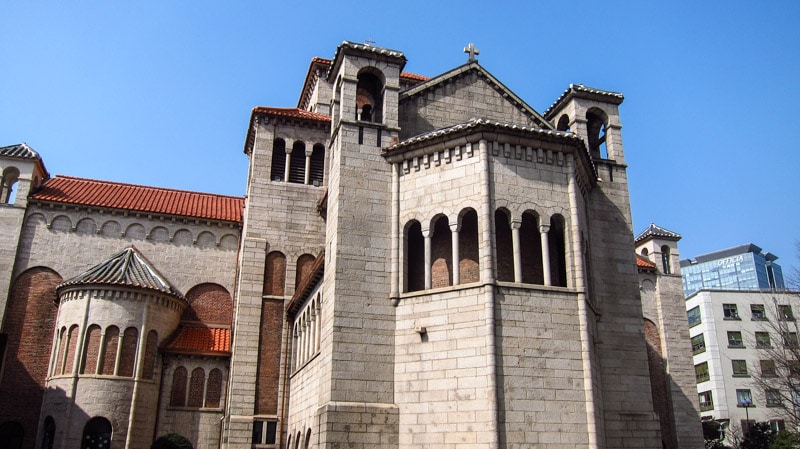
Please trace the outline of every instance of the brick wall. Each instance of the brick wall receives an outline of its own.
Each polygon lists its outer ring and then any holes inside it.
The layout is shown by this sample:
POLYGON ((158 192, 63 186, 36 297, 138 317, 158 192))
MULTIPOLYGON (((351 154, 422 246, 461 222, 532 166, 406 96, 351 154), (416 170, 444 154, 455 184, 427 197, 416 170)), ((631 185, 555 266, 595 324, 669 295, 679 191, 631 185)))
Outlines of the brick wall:
POLYGON ((93 325, 88 328, 86 339, 86 348, 82 365, 81 374, 93 374, 96 372, 97 364, 100 348, 101 329, 100 326, 93 325))
POLYGON ((296 271, 295 282, 295 289, 297 288, 302 280, 311 273, 311 269, 316 259, 313 255, 307 254, 303 254, 298 258, 296 271))
POLYGON ((224 287, 216 284, 207 283, 195 286, 185 295, 189 306, 185 311, 181 319, 183 321, 198 321, 207 324, 232 325, 233 307, 231 295, 224 287))
POLYGON ((61 277, 53 271, 43 268, 34 268, 19 275, 11 287, 3 331, 8 336, 4 371, 0 384, 0 423, 7 421, 17 421, 22 425, 26 435, 23 445, 24 449, 33 448, 43 393, 43 387, 50 357, 56 308, 54 303, 56 286, 61 282, 61 277))
POLYGON ((286 267, 286 259, 283 253, 273 251, 268 254, 266 258, 263 289, 263 295, 284 296, 285 287, 286 267))
POLYGON ((255 414, 276 414, 278 409, 278 382, 280 374, 281 335, 283 323, 283 301, 266 299, 263 302, 261 318, 261 329, 259 347, 258 368, 256 382, 256 393, 255 414))
POLYGON ((205 372, 203 368, 197 367, 192 372, 189 387, 189 393, 187 403, 187 407, 202 407, 203 403, 203 392, 205 384, 205 372))
POLYGON ((128 377, 132 377, 134 368, 136 351, 138 340, 138 329, 130 327, 124 331, 118 373, 119 376, 128 377))
POLYGON ((106 330, 104 355, 100 372, 100 374, 107 375, 114 375, 115 362, 118 349, 119 333, 119 328, 115 326, 109 326, 106 330))
POLYGON ((477 214, 473 209, 462 216, 461 228, 459 232, 459 255, 460 259, 459 263, 460 283, 469 283, 479 281, 479 265, 478 260, 479 256, 478 247, 478 235, 477 214))

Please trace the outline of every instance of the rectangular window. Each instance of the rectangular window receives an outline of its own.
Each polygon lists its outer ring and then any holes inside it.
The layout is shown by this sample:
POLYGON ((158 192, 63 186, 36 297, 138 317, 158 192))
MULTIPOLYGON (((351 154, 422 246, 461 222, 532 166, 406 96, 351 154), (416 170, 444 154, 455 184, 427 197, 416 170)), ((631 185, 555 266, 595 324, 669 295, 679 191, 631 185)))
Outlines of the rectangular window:
POLYGON ((693 354, 695 355, 701 353, 705 351, 705 346, 704 335, 702 333, 698 335, 691 338, 693 354))
POLYGON ((784 334, 784 346, 787 348, 797 348, 798 346, 798 337, 796 332, 788 332, 784 334))
POLYGON ((748 407, 753 405, 753 403, 750 389, 736 389, 737 401, 737 405, 743 407, 747 406, 748 407))
POLYGON ((765 307, 761 304, 750 304, 752 320, 766 320, 765 307))
POLYGON ((780 406, 782 402, 781 396, 778 390, 768 389, 766 392, 766 402, 768 407, 780 406))
POLYGON ((689 326, 691 327, 701 323, 701 319, 700 310, 699 306, 697 306, 687 311, 687 313, 689 326))
POLYGON ((696 379, 697 383, 707 381, 710 379, 708 367, 708 363, 706 361, 695 366, 696 379))
POLYGON ((728 346, 732 348, 744 348, 741 332, 737 331, 728 331, 727 334, 728 342, 728 346))
POLYGON ((712 391, 706 391, 699 393, 699 397, 700 409, 701 411, 705 411, 710 410, 714 408, 713 402, 712 391))
POLYGON ((777 419, 779 420, 770 420, 769 422, 770 426, 774 432, 779 432, 785 430, 785 424, 784 420, 783 420, 777 419))
POLYGON ((779 305, 779 319, 787 321, 794 321, 794 318, 791 306, 789 305, 779 305))
POLYGON ((760 349, 771 348, 770 336, 768 332, 755 332, 756 347, 760 349))
POLYGON ((723 304, 724 319, 731 320, 739 320, 738 310, 736 304, 723 304))
POLYGON ((775 361, 770 359, 771 360, 760 360, 761 375, 765 378, 772 378, 777 377, 777 371, 775 361))
POLYGON ((748 377, 748 372, 747 367, 746 360, 732 360, 733 376, 738 377, 748 377))
POLYGON ((252 444, 258 446, 274 447, 276 443, 277 427, 277 422, 273 420, 259 420, 255 420, 253 425, 252 444))

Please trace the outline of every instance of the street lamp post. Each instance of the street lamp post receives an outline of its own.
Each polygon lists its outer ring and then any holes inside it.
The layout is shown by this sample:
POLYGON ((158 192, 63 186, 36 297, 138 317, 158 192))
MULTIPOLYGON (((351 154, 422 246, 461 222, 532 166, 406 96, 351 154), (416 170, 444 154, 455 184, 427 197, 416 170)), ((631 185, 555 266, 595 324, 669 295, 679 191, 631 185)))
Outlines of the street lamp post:
POLYGON ((752 400, 750 398, 746 398, 741 401, 741 405, 745 408, 746 416, 746 425, 747 427, 744 433, 744 437, 748 435, 751 427, 749 420, 749 408, 752 404, 752 400))

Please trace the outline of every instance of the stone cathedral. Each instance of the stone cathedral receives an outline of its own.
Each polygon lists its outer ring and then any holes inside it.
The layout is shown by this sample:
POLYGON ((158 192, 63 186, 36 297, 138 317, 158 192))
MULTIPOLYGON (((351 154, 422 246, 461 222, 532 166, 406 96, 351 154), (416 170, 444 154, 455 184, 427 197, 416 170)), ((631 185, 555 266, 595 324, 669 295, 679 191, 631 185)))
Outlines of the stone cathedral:
POLYGON ((375 449, 471 448, 698 449, 703 446, 678 261, 677 234, 653 225, 634 240, 619 111, 623 95, 573 83, 541 114, 479 64, 471 44, 467 63, 432 78, 403 71, 407 59, 401 51, 344 41, 330 59, 312 58, 295 108, 254 107, 242 149, 249 162, 245 197, 235 197, 49 174, 40 153, 24 144, 0 147, 0 361, 0 447, 20 449, 148 449, 157 437, 178 433, 196 448, 375 449))

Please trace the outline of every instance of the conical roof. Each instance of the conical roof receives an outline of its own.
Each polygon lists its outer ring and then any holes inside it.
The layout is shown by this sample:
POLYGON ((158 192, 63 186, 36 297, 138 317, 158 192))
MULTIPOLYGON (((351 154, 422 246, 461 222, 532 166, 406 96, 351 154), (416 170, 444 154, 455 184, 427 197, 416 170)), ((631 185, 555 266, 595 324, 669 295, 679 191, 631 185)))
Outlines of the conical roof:
POLYGON ((639 243, 644 240, 650 238, 657 238, 667 240, 677 241, 681 239, 681 235, 654 224, 655 223, 651 223, 646 230, 638 235, 635 239, 635 243, 639 243))
POLYGON ((99 285, 122 286, 148 289, 167 294, 185 300, 184 296, 160 273, 146 259, 133 245, 129 247, 83 273, 60 284, 56 290, 79 285, 99 285))

